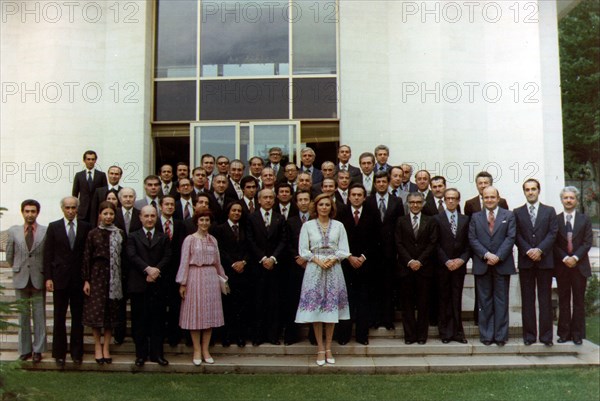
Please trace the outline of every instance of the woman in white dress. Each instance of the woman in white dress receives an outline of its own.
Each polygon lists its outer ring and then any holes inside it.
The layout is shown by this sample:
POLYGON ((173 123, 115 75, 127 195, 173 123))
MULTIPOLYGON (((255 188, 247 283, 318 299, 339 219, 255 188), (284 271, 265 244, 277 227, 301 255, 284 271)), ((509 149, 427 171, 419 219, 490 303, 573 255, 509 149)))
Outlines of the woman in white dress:
POLYGON ((340 320, 350 319, 350 314, 346 286, 340 262, 350 255, 347 236, 343 224, 333 219, 336 211, 335 204, 327 194, 321 194, 315 198, 313 205, 316 210, 317 218, 306 222, 302 227, 299 240, 299 256, 308 261, 303 280, 299 305, 296 317, 296 323, 313 323, 318 349, 316 365, 323 366, 326 362, 332 364, 336 361, 331 352, 331 346, 335 324, 340 320), (325 341, 323 341, 323 325, 325 329, 325 341))

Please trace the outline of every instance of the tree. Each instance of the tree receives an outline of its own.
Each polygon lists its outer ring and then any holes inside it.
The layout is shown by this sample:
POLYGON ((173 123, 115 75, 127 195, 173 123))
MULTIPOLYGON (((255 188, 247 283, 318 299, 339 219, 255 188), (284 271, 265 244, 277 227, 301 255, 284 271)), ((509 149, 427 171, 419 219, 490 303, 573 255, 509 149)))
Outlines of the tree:
POLYGON ((565 173, 574 179, 582 166, 589 165, 593 170, 593 178, 597 180, 600 175, 600 37, 600 0, 584 0, 559 22, 559 37, 562 97, 563 127, 563 137, 565 153, 565 173))

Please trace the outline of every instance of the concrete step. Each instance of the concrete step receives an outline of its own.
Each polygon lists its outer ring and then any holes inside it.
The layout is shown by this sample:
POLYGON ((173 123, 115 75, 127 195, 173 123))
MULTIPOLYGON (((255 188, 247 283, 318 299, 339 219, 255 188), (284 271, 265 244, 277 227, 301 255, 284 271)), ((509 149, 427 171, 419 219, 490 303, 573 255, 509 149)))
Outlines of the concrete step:
MULTIPOLYGON (((320 367, 315 364, 316 354, 314 346, 301 345, 288 347, 278 347, 282 349, 292 349, 307 348, 311 352, 271 354, 256 354, 249 350, 269 347, 245 347, 242 352, 232 353, 221 352, 216 346, 211 351, 215 361, 214 365, 203 364, 199 368, 191 364, 191 349, 186 353, 164 355, 171 362, 166 368, 148 361, 142 369, 135 366, 133 355, 113 353, 113 363, 109 365, 97 365, 91 354, 85 353, 83 365, 76 365, 68 361, 64 368, 57 367, 49 352, 44 354, 42 362, 36 365, 29 361, 21 364, 25 369, 42 370, 118 371, 137 372, 188 373, 279 373, 298 374, 341 373, 358 373, 363 374, 484 370, 541 367, 551 367, 598 366, 600 357, 597 346, 585 340, 583 346, 560 344, 553 347, 554 352, 548 352, 545 347, 536 345, 525 347, 522 343, 510 342, 503 348, 495 346, 487 347, 477 343, 447 346, 440 343, 423 346, 410 346, 398 345, 406 352, 397 354, 379 353, 377 344, 358 347, 333 347, 336 364, 320 367), (439 348, 431 353, 424 353, 424 349, 439 348), (345 352, 352 349, 353 353, 345 352), (449 352, 453 347, 455 352, 449 352)), ((19 357, 15 351, 1 351, 0 361, 13 361, 19 357)))

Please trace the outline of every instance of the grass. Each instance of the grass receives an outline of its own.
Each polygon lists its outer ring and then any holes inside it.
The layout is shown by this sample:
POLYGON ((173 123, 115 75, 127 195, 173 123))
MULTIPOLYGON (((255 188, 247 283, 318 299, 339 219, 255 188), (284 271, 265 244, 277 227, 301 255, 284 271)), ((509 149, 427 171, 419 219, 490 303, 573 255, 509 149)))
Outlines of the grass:
POLYGON ((596 314, 591 316, 586 317, 586 338, 590 341, 600 345, 600 314, 596 314))
POLYGON ((596 368, 552 368, 497 371, 398 375, 212 375, 186 374, 142 374, 120 373, 41 372, 14 370, 9 372, 4 390, 27 389, 18 394, 6 394, 2 399, 56 400, 65 401, 74 400, 123 401, 146 400, 212 400, 344 400, 462 400, 508 400, 512 401, 531 400, 590 400, 597 401, 600 397, 600 371, 596 368))

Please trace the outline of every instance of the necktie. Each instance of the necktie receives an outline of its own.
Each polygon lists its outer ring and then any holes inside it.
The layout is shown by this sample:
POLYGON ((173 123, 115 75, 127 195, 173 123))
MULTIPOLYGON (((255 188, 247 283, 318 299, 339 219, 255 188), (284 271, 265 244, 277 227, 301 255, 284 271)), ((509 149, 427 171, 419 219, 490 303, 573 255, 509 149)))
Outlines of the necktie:
POLYGON ((34 238, 33 237, 33 227, 30 225, 26 227, 26 232, 25 239, 28 250, 32 251, 31 250, 33 245, 34 238))
POLYGON ((146 235, 148 240, 148 242, 151 246, 152 237, 152 235, 151 231, 147 231, 146 235))
POLYGON ((306 168, 306 173, 307 173, 312 176, 312 170, 313 169, 309 168, 307 170, 306 168))
POLYGON ((384 169, 383 165, 382 167, 381 165, 379 168, 379 171, 383 171, 384 169))
POLYGON ((346 164, 344 164, 341 166, 341 170, 343 171, 347 171, 348 168, 346 164))
POLYGON ((234 183, 234 187, 238 196, 239 199, 242 199, 243 197, 243 192, 241 188, 239 183, 235 182, 234 183))
POLYGON ((530 205, 529 210, 530 217, 532 225, 533 226, 535 225, 536 217, 536 212, 535 207, 534 205, 530 205))
POLYGON ((184 220, 190 218, 190 202, 188 201, 186 201, 184 209, 183 216, 184 220))
POLYGON ((488 218, 488 222, 490 234, 493 233, 495 222, 495 217, 493 211, 489 211, 488 218))
POLYGON ((237 224, 234 224, 232 227, 233 232, 236 242, 239 241, 239 228, 237 224))
POLYGON ((371 177, 369 176, 365 176, 365 178, 364 183, 365 181, 365 186, 367 189, 368 192, 371 186, 371 177))
POLYGON ((264 217, 265 227, 269 228, 270 222, 269 215, 270 215, 269 211, 266 211, 264 217))
POLYGON ((342 196, 344 204, 347 204, 347 191, 342 191, 342 196))
POLYGON ((255 208, 253 200, 250 200, 249 205, 249 209, 250 213, 253 213, 255 210, 255 208))
POLYGON ((164 195, 168 195, 169 193, 169 185, 167 184, 164 185, 163 193, 164 195))
POLYGON ((419 220, 417 215, 416 215, 414 216, 413 217, 412 226, 415 237, 417 237, 418 232, 419 228, 419 220))
POLYGON ((272 166, 274 173, 274 174, 276 177, 279 169, 279 164, 276 164, 272 166))
POLYGON ((170 227, 171 223, 170 220, 166 220, 165 223, 165 232, 171 241, 172 237, 172 232, 170 227))
POLYGON ((379 209, 381 217, 381 220, 383 223, 385 215, 387 209, 386 208, 385 202, 383 197, 381 197, 380 200, 379 209))
POLYGON ((223 207, 224 200, 222 195, 220 196, 218 196, 218 202, 221 208, 223 207))
POLYGON ((282 215, 287 218, 287 207, 283 207, 281 210, 282 211, 282 215))
POLYGON ((456 237, 457 227, 456 218, 454 213, 452 214, 451 215, 450 222, 451 226, 451 230, 454 237, 456 237))
POLYGON ((93 181, 92 172, 90 171, 88 171, 88 176, 87 181, 90 192, 91 191, 93 187, 93 181))
POLYGON ((76 233, 75 235, 74 225, 73 221, 69 221, 68 226, 69 224, 68 237, 69 243, 71 250, 74 248, 76 233))
POLYGON ((358 210, 355 210, 354 213, 354 219, 355 225, 358 225, 359 221, 359 214, 360 214, 358 210))
POLYGON ((129 232, 131 219, 131 215, 129 210, 127 210, 124 216, 125 227, 126 229, 127 235, 129 232))
POLYGON ((567 214, 566 218, 567 220, 566 226, 567 236, 567 252, 570 256, 573 252, 573 229, 571 221, 573 216, 571 214, 567 214))
POLYGON ((306 214, 302 214, 301 218, 302 222, 303 225, 307 220, 306 214))
POLYGON ((157 208, 157 204, 155 200, 152 200, 150 203, 150 205, 154 207, 154 208, 158 210, 157 208))
POLYGON ((394 189, 392 192, 393 195, 397 197, 397 189, 394 189))
POLYGON ((443 201, 440 198, 438 201, 438 212, 440 212, 440 213, 444 211, 443 201))

